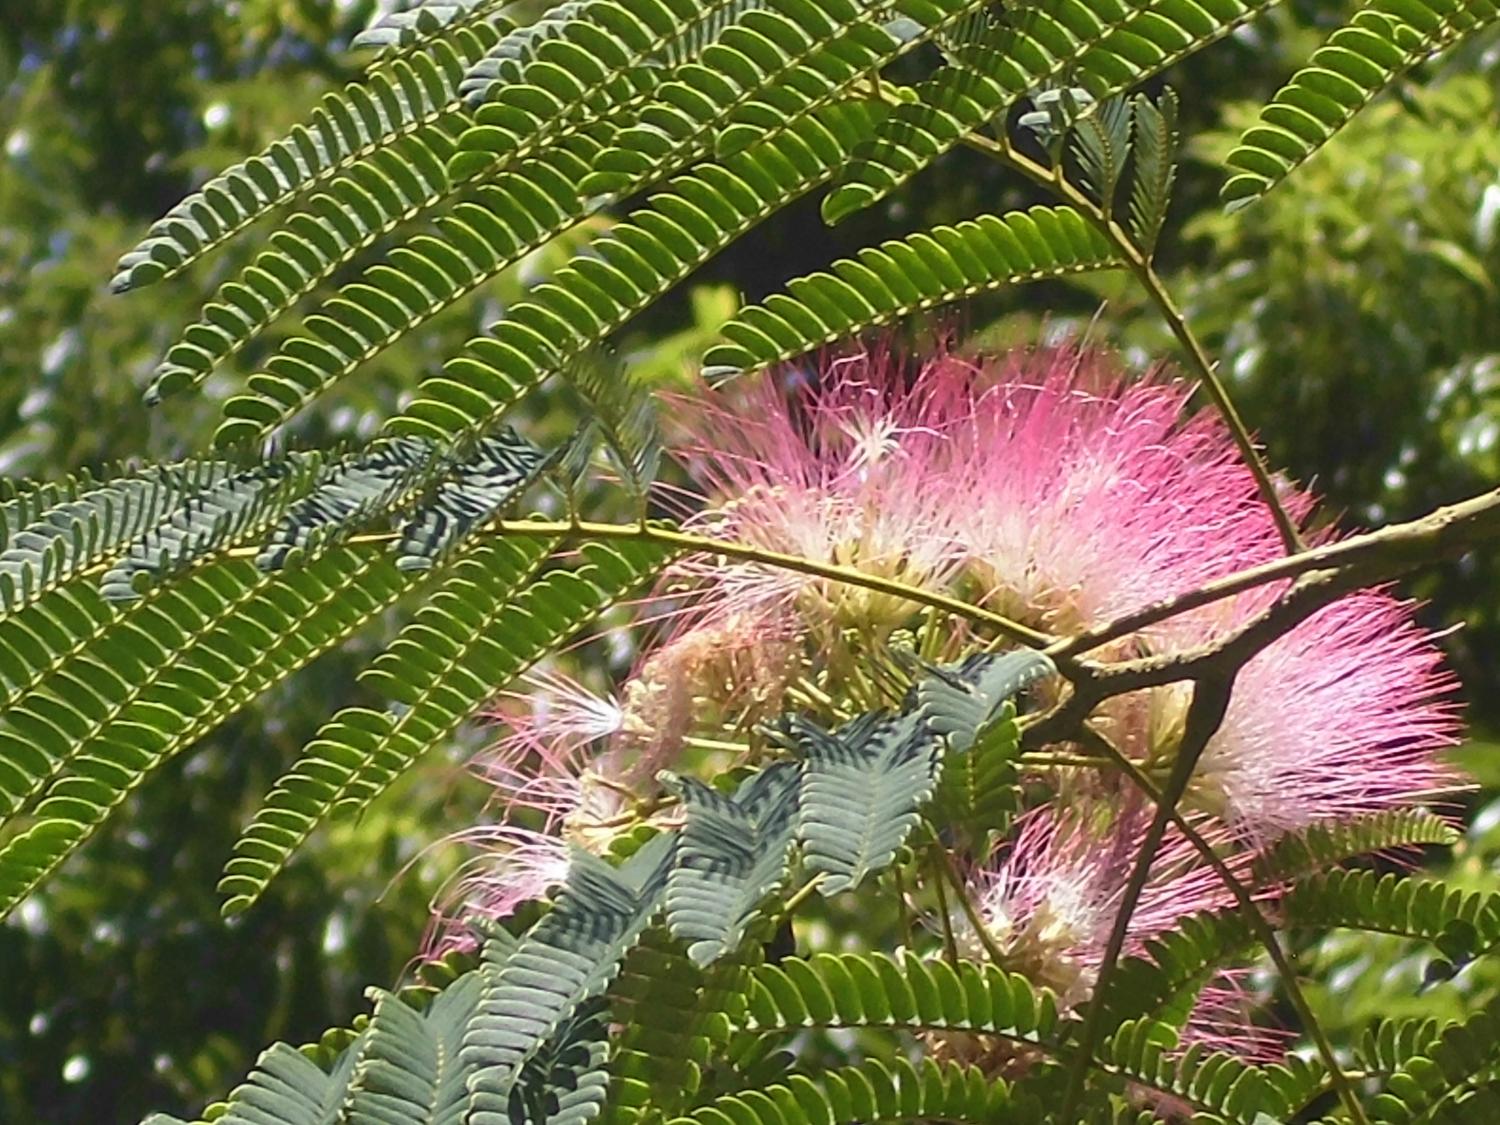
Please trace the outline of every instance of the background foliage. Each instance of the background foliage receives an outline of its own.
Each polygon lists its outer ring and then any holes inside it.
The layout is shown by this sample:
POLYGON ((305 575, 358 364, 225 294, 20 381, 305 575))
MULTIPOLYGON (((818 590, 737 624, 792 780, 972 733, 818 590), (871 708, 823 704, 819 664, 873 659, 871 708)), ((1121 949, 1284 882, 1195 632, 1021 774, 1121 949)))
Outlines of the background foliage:
MULTIPOLYGON (((474 819, 482 794, 460 774, 464 738, 443 759, 430 759, 365 814, 315 838, 253 912, 224 924, 213 885, 238 831, 332 706, 366 701, 352 678, 383 640, 366 631, 154 776, 97 839, 0 929, 0 1102, 6 1122, 87 1120, 103 1106, 122 1121, 158 1108, 186 1114, 239 1079, 262 1042, 307 1040, 349 1018, 367 981, 395 982, 418 942, 426 901, 457 858, 446 849, 415 850, 474 819)), ((348 41, 372 17, 372 4, 247 0, 232 6, 204 0, 73 0, 6 15, 0 38, 0 468, 7 476, 51 476, 129 456, 166 457, 204 447, 230 394, 292 328, 278 324, 204 387, 150 412, 140 400, 156 364, 206 292, 255 254, 254 238, 195 268, 185 283, 112 298, 103 288, 117 258, 155 217, 222 166, 262 147, 359 70, 348 41)), ((1222 216, 1207 166, 1186 165, 1164 242, 1169 283, 1228 371, 1244 414, 1271 435, 1271 458, 1363 522, 1411 517, 1500 478, 1493 396, 1500 385, 1500 178, 1500 113, 1492 41, 1482 41, 1402 82, 1291 180, 1231 222, 1222 216)), ((750 243, 733 247, 625 333, 624 352, 651 357, 650 378, 675 380, 733 308, 890 231, 916 229, 1032 201, 1031 193, 974 155, 959 153, 868 212, 830 229, 810 201, 791 206, 750 243)), ((1280 82, 1347 13, 1342 4, 1289 4, 1170 73, 1201 156, 1222 157, 1254 114, 1248 97, 1280 82)), ((552 245, 408 337, 297 424, 308 441, 367 436, 423 374, 567 255, 552 245)), ((1476 966, 1428 989, 1430 953, 1380 937, 1335 935, 1313 953, 1322 1016, 1344 1036, 1372 1013, 1455 1014, 1500 985, 1476 966)), ((1436 620, 1466 622, 1449 641, 1472 704, 1475 744, 1461 752, 1488 783, 1500 785, 1485 750, 1499 716, 1500 671, 1480 654, 1497 652, 1500 581, 1493 560, 1468 556, 1418 585, 1436 620)), ((1087 324, 1107 298, 1105 318, 1143 356, 1171 354, 1171 344, 1125 285, 1102 278, 1083 287, 1037 286, 976 303, 968 317, 998 340, 1087 324)), ((1500 856, 1500 807, 1485 793, 1453 871, 1469 886, 1493 889, 1500 856)), ((538 433, 563 432, 562 405, 542 395, 527 401, 538 433)))

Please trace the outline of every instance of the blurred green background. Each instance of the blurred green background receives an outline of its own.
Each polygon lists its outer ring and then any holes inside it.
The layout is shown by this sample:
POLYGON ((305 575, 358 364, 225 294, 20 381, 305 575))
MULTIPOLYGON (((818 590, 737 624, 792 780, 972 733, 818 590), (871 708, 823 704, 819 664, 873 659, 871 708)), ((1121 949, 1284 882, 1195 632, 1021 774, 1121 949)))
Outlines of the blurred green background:
MULTIPOLYGON (((1500 391, 1500 73, 1493 39, 1415 74, 1268 199, 1233 217, 1218 210, 1216 161, 1254 110, 1348 11, 1341 4, 1293 3, 1168 75, 1182 98, 1191 143, 1163 252, 1172 287, 1279 465, 1326 496, 1348 526, 1406 518, 1500 481, 1496 396, 1500 391)), ((152 1109, 189 1114, 236 1083, 263 1044, 310 1039, 362 1010, 361 988, 396 981, 419 945, 429 900, 461 855, 442 839, 478 818, 485 794, 462 773, 467 743, 425 763, 363 818, 317 837, 248 917, 223 924, 214 885, 240 824, 332 708, 358 699, 352 675, 383 639, 367 632, 152 778, 80 857, 0 928, 0 1122, 134 1121, 152 1109)), ((260 148, 361 68, 346 46, 376 11, 372 0, 59 0, 39 5, 6 4, 0 24, 0 473, 47 477, 130 457, 167 457, 203 448, 223 399, 281 337, 273 329, 196 395, 149 412, 139 397, 154 364, 213 287, 256 251, 252 237, 172 283, 117 299, 104 291, 114 262, 152 220, 220 167, 260 148)), ((778 217, 746 247, 731 249, 621 339, 622 352, 664 381, 680 378, 735 303, 881 236, 1026 202, 1031 193, 961 151, 879 211, 828 231, 811 200, 778 217)), ((1468 838, 1447 863, 1471 886, 1500 887, 1500 764, 1489 741, 1500 717, 1500 577, 1494 557, 1472 555, 1412 583, 1464 680, 1475 741, 1459 753, 1485 786, 1460 810, 1474 815, 1468 838)), ((1341 1038, 1376 1013, 1447 1012, 1500 984, 1478 965, 1451 972, 1400 942, 1335 935, 1299 952, 1330 1024, 1341 1038)), ((567 252, 555 245, 377 359, 318 413, 299 421, 299 441, 367 436, 400 395, 567 252)), ((1169 339, 1126 284, 1106 280, 1083 288, 1037 287, 962 313, 976 336, 1000 342, 1084 330, 1143 362, 1172 355, 1169 339)), ((565 424, 545 396, 529 407, 538 428, 565 424)))

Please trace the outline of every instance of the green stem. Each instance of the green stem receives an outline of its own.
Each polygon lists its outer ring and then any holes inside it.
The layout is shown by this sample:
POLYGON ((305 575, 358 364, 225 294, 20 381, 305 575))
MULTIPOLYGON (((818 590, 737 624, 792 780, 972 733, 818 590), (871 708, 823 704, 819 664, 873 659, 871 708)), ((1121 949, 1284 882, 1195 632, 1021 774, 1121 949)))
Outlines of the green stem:
POLYGON ((780 913, 782 921, 789 920, 795 912, 817 889, 822 877, 818 875, 813 877, 797 891, 787 899, 780 913))
POLYGON ((960 961, 956 940, 952 927, 952 921, 945 886, 945 878, 943 872, 943 861, 930 852, 928 864, 932 867, 935 878, 935 890, 937 897, 948 958, 953 965, 957 966, 960 961))
MULTIPOLYGON (((848 567, 769 550, 744 543, 714 539, 659 524, 620 524, 585 521, 495 520, 486 529, 494 534, 538 537, 571 535, 594 541, 631 540, 668 546, 694 553, 723 556, 870 589, 984 624, 1031 648, 1044 648, 1057 642, 1058 638, 954 597, 848 567)), ((351 537, 347 542, 352 545, 387 543, 395 538, 394 533, 373 533, 351 537)), ((225 558, 252 558, 261 552, 258 547, 240 547, 225 552, 225 558)))
POLYGON ((1019 766, 1042 769, 1057 768, 1112 768, 1117 764, 1108 756, 1075 755, 1059 753, 1030 752, 1021 754, 1018 759, 1019 766))
POLYGON ((1259 494, 1272 515, 1288 555, 1300 552, 1305 547, 1294 521, 1286 511, 1267 468, 1213 363, 1156 273, 1149 257, 1139 250, 1126 232, 1084 193, 1067 181, 1061 166, 1050 169, 1015 150, 1006 136, 997 141, 979 134, 970 134, 964 141, 971 147, 997 157, 1032 181, 1050 189, 1085 216, 1106 237, 1145 290, 1183 350, 1195 375, 1224 419, 1234 441, 1255 480, 1259 494))
POLYGON ((979 912, 972 902, 964 882, 953 861, 952 856, 934 836, 933 841, 934 854, 940 858, 945 873, 961 905, 966 917, 992 961, 1000 969, 1008 968, 1004 952, 998 946, 979 912))
POLYGON ((748 743, 722 740, 688 735, 683 738, 682 743, 686 748, 718 752, 726 752, 740 754, 749 753, 750 747, 748 743))
POLYGON ((912 950, 913 944, 913 930, 901 868, 898 863, 891 868, 903 935, 904 946, 908 950, 912 950))

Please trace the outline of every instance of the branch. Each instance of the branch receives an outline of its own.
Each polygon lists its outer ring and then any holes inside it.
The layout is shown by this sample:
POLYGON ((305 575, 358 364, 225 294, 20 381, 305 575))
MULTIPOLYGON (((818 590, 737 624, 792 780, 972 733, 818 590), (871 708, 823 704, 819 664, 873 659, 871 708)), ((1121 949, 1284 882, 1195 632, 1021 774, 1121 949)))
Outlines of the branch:
POLYGON ((1085 1091, 1088 1071, 1104 1029, 1105 1000, 1124 947, 1129 924, 1139 902, 1167 826, 1190 781, 1202 753, 1219 726, 1228 706, 1234 675, 1232 671, 1226 676, 1205 675, 1196 680, 1184 727, 1183 740, 1152 821, 1138 851, 1134 867, 1123 894, 1098 971, 1075 1056, 1070 1064, 1067 1086, 1058 1121, 1079 1120, 1078 1108, 1085 1091))
POLYGON ((1375 585, 1440 559, 1456 556, 1477 544, 1500 537, 1500 488, 1437 510, 1414 521, 1396 524, 1240 571, 1173 598, 1165 599, 1101 626, 1063 640, 1047 650, 1054 659, 1064 660, 1116 640, 1151 624, 1274 581, 1294 578, 1320 570, 1359 567, 1366 570, 1366 584, 1375 585))
MULTIPOLYGON (((761 548, 740 542, 720 540, 683 531, 663 523, 600 523, 584 521, 496 520, 485 530, 500 535, 579 537, 593 541, 629 539, 675 547, 689 552, 732 558, 870 589, 984 624, 1027 647, 1042 648, 1057 643, 1055 637, 994 612, 947 595, 843 566, 761 548)), ((396 539, 395 533, 372 533, 350 537, 349 545, 384 544, 396 539)), ((260 553, 257 547, 232 548, 219 557, 252 558, 260 553)))
MULTIPOLYGON (((1298 1014, 1328 1073, 1330 1087, 1335 1090, 1355 1125, 1367 1125, 1368 1120, 1352 1086, 1350 1076, 1341 1066, 1332 1044, 1303 993, 1293 962, 1249 891, 1224 860, 1176 808, 1170 810, 1171 822, 1195 848, 1207 865, 1213 869, 1236 900, 1238 907, 1278 970, 1289 1001, 1298 1014)), ((1104 737, 1086 728, 1087 740, 1129 778, 1131 782, 1160 809, 1164 803, 1160 790, 1132 761, 1104 737)))

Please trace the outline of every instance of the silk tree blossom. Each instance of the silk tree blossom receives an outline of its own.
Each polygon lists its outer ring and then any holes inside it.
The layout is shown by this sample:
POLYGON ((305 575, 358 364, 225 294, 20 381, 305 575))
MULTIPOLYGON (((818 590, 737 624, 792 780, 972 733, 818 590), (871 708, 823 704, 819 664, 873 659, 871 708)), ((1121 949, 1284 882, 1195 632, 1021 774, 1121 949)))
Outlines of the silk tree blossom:
POLYGON ((494 788, 490 807, 497 812, 498 823, 473 827, 450 837, 477 850, 434 902, 435 926, 427 944, 430 954, 473 945, 473 922, 493 922, 511 915, 522 903, 543 897, 566 878, 571 850, 579 847, 598 852, 635 819, 630 790, 633 776, 619 776, 622 761, 631 760, 611 745, 625 737, 626 710, 615 698, 596 696, 579 683, 557 672, 534 672, 523 678, 531 693, 507 695, 491 714, 505 731, 477 761, 474 771, 494 788))
POLYGON ((575 680, 556 672, 539 671, 523 676, 523 683, 532 689, 528 694, 510 694, 489 716, 503 725, 506 731, 476 762, 476 770, 494 788, 495 801, 502 809, 527 808, 544 813, 549 823, 569 814, 580 805, 580 779, 595 747, 623 730, 626 712, 616 699, 594 695, 575 680))
MULTIPOLYGON (((951 919, 960 955, 984 961, 998 951, 1007 968, 1053 990, 1063 1011, 1075 1011, 1088 1002, 1150 818, 1139 800, 1107 805, 1079 801, 1038 807, 1021 817, 999 860, 971 872, 969 892, 988 935, 984 941, 963 918, 951 919)), ((1174 830, 1163 841, 1126 931, 1122 956, 1145 955, 1150 942, 1176 929, 1184 916, 1232 908, 1236 901, 1216 871, 1204 863, 1192 843, 1174 830)), ((1288 1037, 1278 1029, 1254 1026, 1247 1016, 1257 1002, 1241 970, 1218 971, 1199 992, 1181 1028, 1182 1042, 1229 1050, 1246 1059, 1280 1059, 1288 1037)), ((928 1037, 938 1056, 979 1065, 992 1074, 1025 1068, 1031 1056, 961 1032, 928 1037)), ((1230 870, 1240 878, 1249 875, 1249 853, 1235 852, 1225 833, 1206 827, 1212 845, 1227 852, 1230 870)))
MULTIPOLYGON (((695 526, 707 534, 944 593, 972 596, 1016 619, 1061 635, 1088 628, 1282 555, 1280 534, 1231 438, 1215 415, 1183 416, 1192 387, 1158 372, 1133 382, 1103 353, 1061 347, 972 362, 941 353, 913 372, 882 351, 865 352, 828 364, 817 380, 787 392, 785 371, 722 398, 705 394, 678 403, 677 422, 692 438, 677 450, 708 497, 695 526)), ((1459 783, 1437 756, 1459 731, 1438 649, 1413 621, 1413 608, 1381 593, 1351 595, 1278 640, 1243 670, 1222 729, 1209 745, 1189 800, 1259 841, 1316 821, 1422 803, 1459 783)), ((899 595, 717 558, 699 558, 690 574, 700 581, 699 623, 726 621, 749 608, 783 610, 826 668, 860 656, 845 651, 848 632, 889 637, 917 608, 899 595)), ((1121 750, 1146 766, 1164 766, 1179 749, 1189 689, 1179 683, 1106 702, 1093 722, 1121 750)), ((1285 587, 1271 585, 1149 627, 1095 654, 1102 659, 1185 651, 1215 641, 1259 612, 1285 587)), ((1300 523, 1313 513, 1313 497, 1283 482, 1282 502, 1300 523)))
POLYGON ((625 686, 622 730, 610 755, 618 776, 633 784, 648 782, 675 759, 690 728, 716 727, 727 723, 744 727, 774 717, 781 710, 783 690, 798 668, 795 630, 790 616, 772 605, 697 616, 690 611, 673 634, 645 656, 625 686))
POLYGON ((569 844, 561 835, 503 824, 470 829, 454 837, 477 850, 442 890, 433 903, 433 919, 424 942, 424 955, 433 960, 456 950, 468 951, 479 945, 478 926, 506 919, 526 902, 541 899, 565 880, 570 862, 569 844))
MULTIPOLYGON (((974 895, 991 940, 1022 973, 1054 990, 1065 1008, 1079 1006, 1090 994, 1149 821, 1138 804, 1114 811, 1079 801, 1064 809, 1045 805, 1021 817, 1001 862, 973 873, 974 895)), ((1171 830, 1157 851, 1149 877, 1127 927, 1124 955, 1143 954, 1149 940, 1172 930, 1183 916, 1232 907, 1236 901, 1216 871, 1204 863, 1190 840, 1171 830)), ((1248 854, 1236 853, 1227 862, 1242 876, 1248 869, 1248 854)), ((982 955, 985 946, 972 934, 967 947, 972 954, 982 955)))
MULTIPOLYGON (((1282 554, 1278 532, 1226 430, 1213 415, 1183 416, 1191 388, 1160 373, 1132 381, 1105 355, 1055 348, 972 362, 943 353, 915 367, 878 351, 829 362, 815 380, 783 371, 724 395, 707 391, 679 400, 672 416, 686 438, 674 449, 702 492, 690 525, 706 536, 924 591, 973 600, 1056 634, 1088 628, 1282 554)), ((478 914, 501 914, 556 879, 559 842, 602 852, 617 832, 656 807, 658 770, 703 764, 684 751, 739 739, 798 700, 874 690, 862 663, 915 640, 955 658, 972 640, 962 623, 928 620, 902 592, 703 552, 672 574, 656 605, 676 626, 647 647, 615 699, 598 698, 560 677, 536 676, 526 706, 506 708, 507 729, 484 766, 504 807, 489 883, 473 881, 478 914)), ((1409 604, 1374 591, 1348 596, 1291 630, 1242 668, 1223 724, 1206 748, 1184 805, 1241 854, 1312 822, 1423 803, 1458 784, 1437 754, 1458 735, 1451 678, 1409 604)), ((985 881, 986 911, 997 936, 1067 997, 1087 994, 1132 853, 1120 831, 1112 844, 1072 815, 1026 818, 1007 861, 985 881)), ((1096 731, 1149 772, 1165 771, 1180 750, 1189 686, 1171 684, 1107 701, 1090 720, 1096 731)), ((1267 585, 1156 624, 1092 654, 1102 660, 1187 651, 1223 638, 1269 606, 1285 586, 1267 585)), ((1187 861, 1183 840, 1159 860, 1130 933, 1131 950, 1187 913, 1225 902, 1212 873, 1187 861)), ((1071 768, 1056 807, 1118 799, 1117 779, 1071 768)), ((1286 484, 1282 495, 1296 520, 1307 521, 1313 498, 1286 484)))
MULTIPOLYGON (((706 494, 707 506, 689 524, 701 533, 926 589, 947 588, 957 576, 964 560, 959 536, 964 510, 961 499, 942 490, 957 478, 951 463, 956 429, 965 421, 970 404, 964 380, 920 381, 907 390, 890 353, 868 353, 833 361, 822 379, 790 398, 773 378, 721 395, 704 394, 678 401, 681 429, 689 438, 675 449, 706 494)), ((712 584, 721 605, 730 611, 771 606, 794 607, 807 629, 829 639, 845 628, 889 629, 905 621, 915 607, 905 598, 856 585, 762 565, 699 560, 696 572, 712 584)))
MULTIPOLYGON (((1255 482, 1217 418, 1208 415, 1182 420, 1191 386, 1156 373, 1132 383, 1105 353, 1055 349, 1020 353, 985 368, 984 377, 972 390, 971 432, 961 438, 965 483, 948 489, 965 499, 962 542, 992 606, 1038 627, 1060 634, 1090 628, 1233 571, 1270 560, 1281 552, 1275 523, 1258 498, 1255 482)), ((949 380, 961 374, 947 360, 930 377, 949 380)), ((1302 514, 1311 506, 1306 497, 1289 493, 1292 509, 1302 514)))
MULTIPOLYGON (((1216 812, 1261 840, 1321 819, 1345 818, 1430 800, 1462 788, 1462 777, 1438 755, 1457 741, 1460 725, 1454 694, 1457 685, 1430 636, 1413 621, 1411 604, 1379 592, 1361 592, 1338 600, 1252 657, 1239 674, 1225 718, 1201 757, 1191 796, 1195 804, 1216 812)), ((1228 614, 1245 621, 1258 610, 1256 597, 1229 607, 1228 614)))

